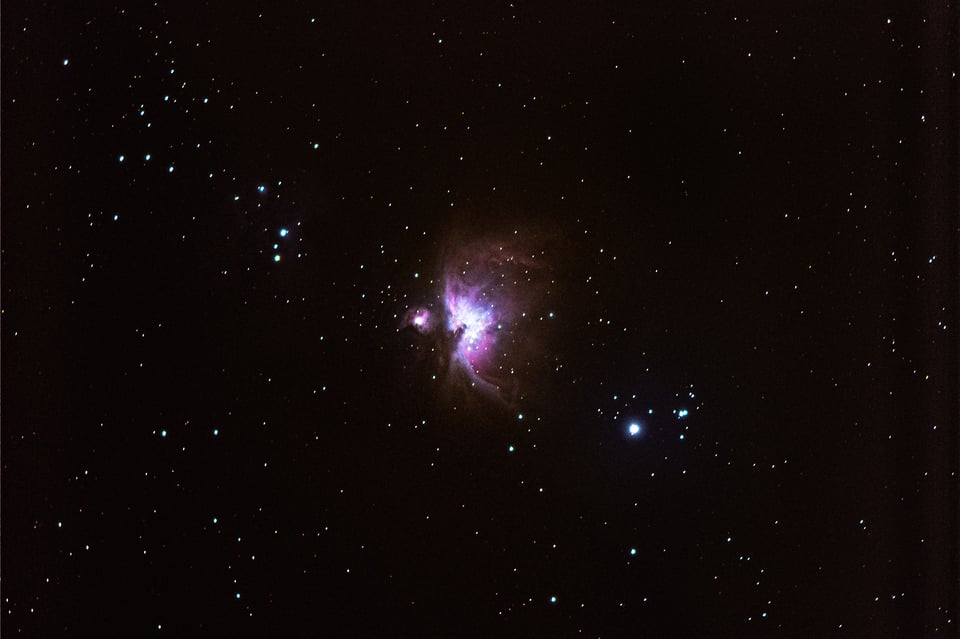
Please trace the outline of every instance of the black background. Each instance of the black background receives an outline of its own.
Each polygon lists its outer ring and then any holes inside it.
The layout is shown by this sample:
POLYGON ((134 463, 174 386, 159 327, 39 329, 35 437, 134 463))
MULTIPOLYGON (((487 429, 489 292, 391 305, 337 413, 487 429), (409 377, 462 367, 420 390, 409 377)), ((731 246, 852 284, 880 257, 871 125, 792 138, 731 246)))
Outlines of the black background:
POLYGON ((161 3, 108 7, 4 3, 2 97, 2 629, 27 636, 266 634, 301 636, 910 637, 955 635, 957 606, 957 209, 956 8, 938 3, 483 3, 457 4, 161 3), (407 308, 438 301, 446 254, 472 239, 515 239, 550 265, 549 320, 528 321, 536 351, 516 377, 524 392, 511 405, 433 379, 428 343, 398 326, 407 308))

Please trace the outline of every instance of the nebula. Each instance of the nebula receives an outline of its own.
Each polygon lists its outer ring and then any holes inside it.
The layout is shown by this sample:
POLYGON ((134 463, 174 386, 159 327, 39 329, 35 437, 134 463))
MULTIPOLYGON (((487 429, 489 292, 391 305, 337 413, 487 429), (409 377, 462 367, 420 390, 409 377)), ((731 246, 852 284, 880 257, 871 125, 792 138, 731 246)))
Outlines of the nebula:
POLYGON ((467 242, 450 242, 444 254, 436 294, 437 308, 411 307, 404 314, 404 324, 431 338, 428 352, 435 353, 439 380, 449 385, 468 387, 510 404, 521 396, 523 377, 537 359, 543 331, 542 322, 553 314, 544 310, 552 282, 544 250, 537 250, 532 242, 513 237, 510 241, 474 240, 467 242))
POLYGON ((434 323, 431 312, 426 308, 419 307, 408 309, 404 317, 403 325, 412 327, 421 333, 428 333, 433 329, 434 323))

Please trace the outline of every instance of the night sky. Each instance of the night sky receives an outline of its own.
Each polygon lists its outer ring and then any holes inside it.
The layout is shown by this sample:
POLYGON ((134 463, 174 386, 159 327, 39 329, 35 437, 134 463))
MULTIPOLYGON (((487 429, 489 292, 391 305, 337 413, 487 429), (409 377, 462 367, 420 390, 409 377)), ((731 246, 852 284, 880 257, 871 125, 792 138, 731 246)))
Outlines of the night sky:
POLYGON ((174 3, 4 3, 2 33, 2 631, 10 636, 679 637, 950 637, 958 627, 958 215, 957 8, 941 2, 527 3, 174 3))

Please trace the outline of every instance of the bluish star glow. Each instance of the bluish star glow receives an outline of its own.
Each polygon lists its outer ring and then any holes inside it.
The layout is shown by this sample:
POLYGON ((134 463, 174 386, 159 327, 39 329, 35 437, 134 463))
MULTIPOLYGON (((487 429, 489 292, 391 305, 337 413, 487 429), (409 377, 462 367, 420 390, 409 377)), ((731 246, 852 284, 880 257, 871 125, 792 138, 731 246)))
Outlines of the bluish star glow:
POLYGON ((289 233, 288 229, 284 228, 280 228, 279 233, 280 237, 286 237, 289 233))
POLYGON ((630 436, 637 436, 640 432, 641 429, 639 424, 635 423, 631 423, 628 427, 628 432, 630 436))
POLYGON ((257 188, 257 191, 262 194, 263 193, 265 193, 266 189, 267 188, 263 185, 259 185, 257 188))
POLYGON ((412 326, 422 333, 426 333, 432 330, 434 325, 430 311, 425 308, 413 308, 408 310, 404 317, 402 326, 412 326))
POLYGON ((680 409, 677 414, 678 418, 681 419, 685 418, 688 414, 688 410, 686 409, 680 409))
POLYGON ((281 256, 279 254, 275 254, 273 258, 274 263, 275 262, 279 262, 281 260, 281 256))
POLYGON ((118 159, 119 162, 124 162, 125 158, 125 156, 124 155, 120 155, 118 159))

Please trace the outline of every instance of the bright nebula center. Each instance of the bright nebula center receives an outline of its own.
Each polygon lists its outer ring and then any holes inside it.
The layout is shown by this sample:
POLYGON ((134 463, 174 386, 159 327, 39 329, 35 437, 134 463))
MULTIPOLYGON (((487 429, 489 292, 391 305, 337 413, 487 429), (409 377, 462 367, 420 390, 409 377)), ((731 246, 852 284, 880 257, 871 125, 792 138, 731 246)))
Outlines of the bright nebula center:
POLYGON ((464 297, 454 297, 448 300, 448 327, 457 340, 457 352, 472 365, 479 362, 480 358, 489 353, 495 344, 496 340, 494 312, 492 304, 487 306, 483 305, 464 297))

